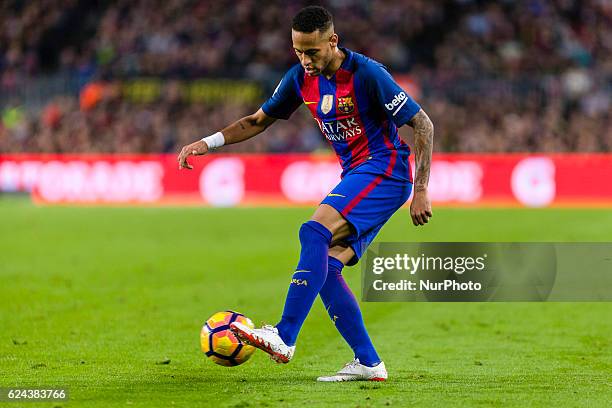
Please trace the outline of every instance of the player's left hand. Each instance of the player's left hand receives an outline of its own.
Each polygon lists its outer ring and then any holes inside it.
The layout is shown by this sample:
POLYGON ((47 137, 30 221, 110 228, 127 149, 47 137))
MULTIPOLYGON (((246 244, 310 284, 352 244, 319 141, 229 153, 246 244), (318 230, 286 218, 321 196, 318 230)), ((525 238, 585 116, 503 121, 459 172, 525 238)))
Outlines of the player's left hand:
POLYGON ((415 192, 413 199, 410 206, 410 212, 413 223, 415 226, 424 225, 428 222, 432 215, 431 203, 428 197, 427 190, 423 191, 415 192))
POLYGON ((188 163, 187 158, 191 155, 203 155, 208 153, 208 146, 205 141, 200 140, 185 146, 182 148, 178 157, 179 169, 185 168, 189 169, 193 169, 193 166, 188 163))

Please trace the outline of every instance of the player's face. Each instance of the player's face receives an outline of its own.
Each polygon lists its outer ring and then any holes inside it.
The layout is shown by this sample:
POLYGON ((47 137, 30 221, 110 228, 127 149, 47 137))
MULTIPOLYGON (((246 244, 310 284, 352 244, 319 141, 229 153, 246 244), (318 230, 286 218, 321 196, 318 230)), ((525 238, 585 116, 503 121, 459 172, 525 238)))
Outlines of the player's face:
POLYGON ((307 74, 313 76, 319 75, 325 70, 332 60, 338 41, 338 36, 333 31, 333 27, 325 32, 317 31, 310 33, 305 33, 292 30, 292 40, 294 50, 307 74))

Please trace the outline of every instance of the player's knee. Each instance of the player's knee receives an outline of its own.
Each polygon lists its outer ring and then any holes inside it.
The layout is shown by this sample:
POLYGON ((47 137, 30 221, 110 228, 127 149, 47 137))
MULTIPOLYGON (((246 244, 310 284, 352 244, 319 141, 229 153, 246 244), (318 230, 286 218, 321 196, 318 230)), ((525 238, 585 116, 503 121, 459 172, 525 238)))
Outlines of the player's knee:
POLYGON ((344 229, 348 228, 348 223, 336 209, 326 204, 322 204, 317 209, 311 218, 311 221, 315 221, 324 226, 333 234, 335 240, 342 238, 346 235, 344 229))
POLYGON ((299 236, 300 242, 302 246, 320 242, 324 242, 327 246, 331 242, 332 234, 326 227, 319 223, 315 221, 310 220, 302 224, 299 231, 299 236))

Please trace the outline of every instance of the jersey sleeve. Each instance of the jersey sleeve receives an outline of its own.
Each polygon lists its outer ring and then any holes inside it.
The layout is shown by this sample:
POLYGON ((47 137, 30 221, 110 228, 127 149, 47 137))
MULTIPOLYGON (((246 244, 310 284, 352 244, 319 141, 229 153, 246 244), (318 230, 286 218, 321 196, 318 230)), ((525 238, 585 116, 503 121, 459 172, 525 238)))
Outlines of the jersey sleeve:
POLYGON ((265 114, 276 119, 288 119, 292 114, 301 104, 303 102, 298 92, 297 70, 293 68, 286 73, 277 86, 273 94, 261 107, 265 114))
POLYGON ((408 93, 401 88, 393 78, 384 66, 371 60, 366 71, 368 76, 367 80, 370 94, 376 101, 389 119, 398 127, 400 127, 407 123, 421 108, 411 97, 408 93))

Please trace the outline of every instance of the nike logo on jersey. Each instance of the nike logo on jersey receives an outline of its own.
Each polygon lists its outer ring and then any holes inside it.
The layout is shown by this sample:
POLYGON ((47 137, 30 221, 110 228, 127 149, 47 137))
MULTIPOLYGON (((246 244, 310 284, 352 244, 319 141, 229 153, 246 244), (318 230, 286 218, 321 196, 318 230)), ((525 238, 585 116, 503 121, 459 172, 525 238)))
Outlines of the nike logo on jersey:
POLYGON ((341 197, 346 198, 346 196, 339 194, 333 193, 328 194, 329 197, 341 197))
POLYGON ((297 270, 293 273, 308 272, 312 272, 309 270, 297 270))
POLYGON ((318 103, 318 101, 305 101, 303 102, 307 105, 311 104, 318 103))

